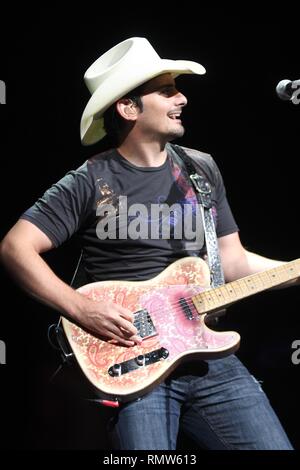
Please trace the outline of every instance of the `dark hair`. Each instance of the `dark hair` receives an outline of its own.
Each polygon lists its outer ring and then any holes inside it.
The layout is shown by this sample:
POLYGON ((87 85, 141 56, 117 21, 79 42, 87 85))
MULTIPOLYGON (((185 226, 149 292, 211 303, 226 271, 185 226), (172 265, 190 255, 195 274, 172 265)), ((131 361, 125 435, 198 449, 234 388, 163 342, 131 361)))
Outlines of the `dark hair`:
MULTIPOLYGON (((109 139, 114 145, 119 145, 122 135, 126 128, 127 123, 119 114, 116 109, 116 103, 113 103, 105 112, 103 116, 104 124, 104 128, 109 139)), ((139 86, 127 94, 120 99, 130 99, 139 108, 142 113, 143 110, 143 105, 141 97, 142 93, 142 86, 139 86)))

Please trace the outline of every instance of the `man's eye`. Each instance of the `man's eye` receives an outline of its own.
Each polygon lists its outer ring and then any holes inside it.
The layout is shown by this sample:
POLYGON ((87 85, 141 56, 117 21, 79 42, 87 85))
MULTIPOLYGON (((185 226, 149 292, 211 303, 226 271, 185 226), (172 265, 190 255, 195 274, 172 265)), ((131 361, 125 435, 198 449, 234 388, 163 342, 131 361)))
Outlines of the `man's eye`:
POLYGON ((161 94, 168 96, 172 96, 175 93, 173 88, 168 88, 170 87, 166 88, 165 88, 161 90, 161 94))

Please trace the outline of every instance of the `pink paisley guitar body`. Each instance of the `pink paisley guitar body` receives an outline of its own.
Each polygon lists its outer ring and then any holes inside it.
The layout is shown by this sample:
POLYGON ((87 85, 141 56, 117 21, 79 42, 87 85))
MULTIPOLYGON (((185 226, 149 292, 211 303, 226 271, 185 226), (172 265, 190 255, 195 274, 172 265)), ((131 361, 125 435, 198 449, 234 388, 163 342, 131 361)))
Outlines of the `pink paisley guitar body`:
POLYGON ((97 282, 83 286, 78 290, 83 294, 95 300, 112 301, 130 309, 135 315, 134 323, 143 339, 141 345, 130 347, 123 347, 108 341, 104 341, 88 333, 76 325, 62 317, 62 323, 65 334, 78 363, 86 377, 101 397, 105 397, 109 400, 127 401, 140 396, 149 391, 169 374, 181 361, 189 359, 216 359, 230 354, 239 348, 240 336, 235 332, 217 332, 209 329, 205 323, 207 316, 238 300, 299 277, 300 273, 300 260, 295 260, 265 271, 251 275, 213 289, 210 288, 210 275, 208 266, 201 258, 189 257, 175 262, 153 279, 146 281, 133 282, 113 281, 97 282))
POLYGON ((181 361, 192 358, 207 359, 219 358, 235 351, 239 347, 240 335, 235 332, 215 332, 205 325, 206 314, 200 315, 193 304, 192 297, 208 289, 210 276, 207 264, 199 258, 190 257, 182 259, 172 264, 158 276, 148 281, 131 282, 115 281, 97 282, 80 287, 79 292, 95 300, 109 300, 122 305, 135 312, 135 325, 143 339, 141 346, 124 347, 97 338, 64 318, 62 320, 64 330, 74 354, 84 374, 102 396, 121 401, 128 401, 149 391, 172 371, 181 361))

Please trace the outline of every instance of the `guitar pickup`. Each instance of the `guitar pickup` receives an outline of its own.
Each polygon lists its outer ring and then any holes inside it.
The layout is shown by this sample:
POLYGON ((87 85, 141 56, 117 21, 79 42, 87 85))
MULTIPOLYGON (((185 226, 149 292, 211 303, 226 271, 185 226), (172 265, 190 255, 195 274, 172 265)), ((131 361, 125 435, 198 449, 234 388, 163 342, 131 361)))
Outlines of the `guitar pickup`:
POLYGON ((184 314, 188 320, 193 320, 194 318, 193 313, 186 299, 182 297, 182 298, 179 299, 179 303, 184 314))
POLYGON ((118 377, 141 367, 147 366, 149 365, 165 359, 169 356, 169 352, 166 348, 162 348, 152 351, 143 355, 139 355, 134 358, 130 359, 130 360, 115 364, 108 369, 108 374, 112 377, 118 377))

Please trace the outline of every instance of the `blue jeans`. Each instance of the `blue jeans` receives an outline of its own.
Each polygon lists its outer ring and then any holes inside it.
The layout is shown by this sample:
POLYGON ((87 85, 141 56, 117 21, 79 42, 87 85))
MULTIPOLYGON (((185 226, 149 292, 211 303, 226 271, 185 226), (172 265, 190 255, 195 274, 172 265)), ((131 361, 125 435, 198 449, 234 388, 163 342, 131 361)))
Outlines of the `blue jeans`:
POLYGON ((110 435, 115 449, 124 450, 175 450, 179 427, 203 449, 218 450, 230 449, 251 450, 290 450, 292 447, 266 396, 256 380, 233 354, 232 355, 224 359, 194 362, 181 366, 151 392, 139 399, 122 405, 110 422, 110 435))

